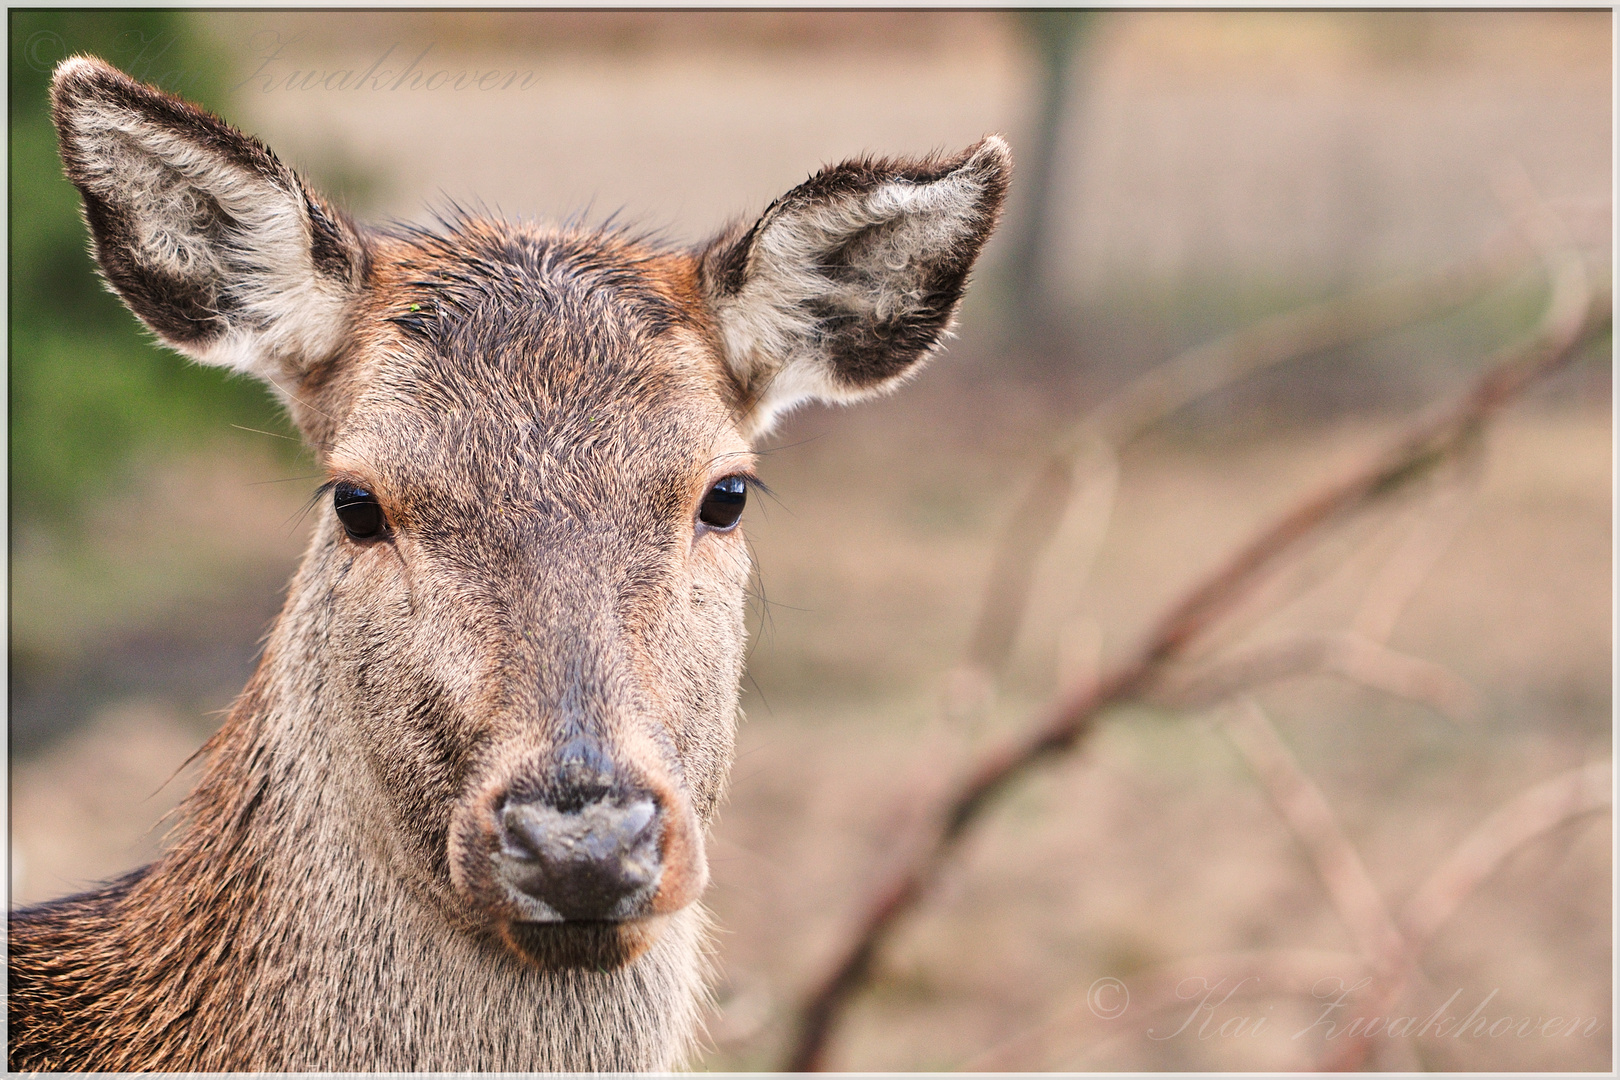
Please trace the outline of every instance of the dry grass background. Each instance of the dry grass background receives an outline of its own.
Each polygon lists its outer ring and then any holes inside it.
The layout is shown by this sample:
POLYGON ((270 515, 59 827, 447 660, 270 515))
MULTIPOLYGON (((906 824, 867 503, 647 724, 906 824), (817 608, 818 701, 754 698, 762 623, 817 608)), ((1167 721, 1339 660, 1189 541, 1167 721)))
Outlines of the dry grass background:
MULTIPOLYGON (((1085 590, 1066 588, 1060 547, 996 705, 979 729, 943 734, 933 725, 943 678, 963 647, 997 530, 1043 452, 1111 374, 1160 358, 1203 324, 1136 315, 1091 342, 1086 375, 1033 374, 997 352, 992 300, 977 299, 953 352, 903 395, 850 410, 810 410, 788 420, 760 470, 780 498, 749 507, 761 595, 732 794, 714 834, 713 859, 721 980, 706 1068, 760 1068, 779 1060, 793 1004, 826 965, 925 781, 1028 717, 1065 674, 1131 646, 1150 614, 1296 495, 1382 444, 1399 410, 1349 407, 1307 421, 1266 399, 1229 402, 1150 435, 1125 453, 1110 536, 1085 590)), ((1127 307, 1146 296, 1195 294, 1221 275, 1304 294, 1465 253, 1502 225, 1489 174, 1504 155, 1522 159, 1535 184, 1607 262, 1610 112, 1607 13, 1459 16, 1120 14, 1099 27, 1070 140, 1061 205, 1085 208, 1061 229, 1059 291, 1127 307)), ((241 94, 240 121, 377 213, 416 217, 438 190, 537 215, 626 204, 692 237, 796 182, 814 164, 863 150, 965 144, 987 130, 1024 131, 1034 79, 1014 26, 984 13, 709 22, 679 18, 211 13, 210 26, 250 61, 255 33, 304 34, 299 63, 328 66, 401 42, 542 72, 541 92, 477 105, 451 95, 241 94)), ((1239 950, 1351 951, 1314 870, 1212 718, 1135 709, 1116 714, 1083 753, 1044 771, 996 810, 889 952, 836 1044, 833 1065, 852 1068, 1302 1068, 1325 1044, 1291 1036, 1316 1018, 1317 1004, 1272 979, 1221 1007, 1206 1032, 1233 1017, 1268 1017, 1263 1036, 1170 1036, 1197 1001, 1148 1016, 1142 994, 1167 963, 1239 950), (1134 1008, 1106 1023, 1087 1008, 1086 990, 1104 976, 1137 990, 1134 1008)), ((1534 782, 1611 754, 1612 424, 1603 362, 1594 361, 1511 413, 1491 435, 1476 478, 1462 488, 1458 532, 1395 629, 1396 646, 1446 664, 1476 687, 1485 708, 1469 726, 1324 676, 1292 680, 1263 694, 1265 707, 1393 902, 1485 816, 1534 782)), ((34 547, 13 561, 13 625, 59 650, 65 670, 91 656, 112 694, 67 695, 86 722, 11 764, 12 903, 56 896, 149 859, 186 777, 173 775, 241 684, 248 645, 302 546, 303 470, 242 449, 164 468, 95 512, 91 543, 70 553, 34 547)), ((1525 849, 1473 897, 1427 955, 1411 1007, 1490 1000, 1481 1016, 1599 1016, 1593 1037, 1390 1040, 1379 1064, 1450 1069, 1609 1069, 1612 1059, 1611 827, 1599 814, 1525 849)), ((1371 564, 1345 545, 1348 570, 1292 616, 1305 623, 1352 611, 1371 564)), ((1422 505, 1414 500, 1359 528, 1351 537, 1384 551, 1422 505)), ((1387 363, 1434 361, 1421 337, 1384 345, 1387 363)), ((1457 366, 1439 364, 1432 384, 1457 382, 1457 366)))

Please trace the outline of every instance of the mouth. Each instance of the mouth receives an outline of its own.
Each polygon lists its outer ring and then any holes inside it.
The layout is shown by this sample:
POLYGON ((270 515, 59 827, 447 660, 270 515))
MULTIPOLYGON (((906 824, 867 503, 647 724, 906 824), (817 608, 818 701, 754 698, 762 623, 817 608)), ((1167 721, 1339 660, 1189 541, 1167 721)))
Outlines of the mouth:
POLYGON ((543 922, 505 921, 499 925, 499 935, 504 945, 525 962, 549 970, 584 970, 602 973, 616 970, 635 960, 655 942, 665 918, 657 915, 621 921, 576 920, 543 922))

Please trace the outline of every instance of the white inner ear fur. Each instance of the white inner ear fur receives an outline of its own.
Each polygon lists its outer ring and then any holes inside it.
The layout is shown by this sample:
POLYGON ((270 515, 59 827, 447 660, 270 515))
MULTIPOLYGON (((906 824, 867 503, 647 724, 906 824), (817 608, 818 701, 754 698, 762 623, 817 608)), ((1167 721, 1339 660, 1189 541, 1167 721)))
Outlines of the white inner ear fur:
POLYGON ((867 192, 834 197, 811 204, 787 205, 770 212, 758 232, 740 292, 718 300, 715 307, 729 363, 742 385, 764 389, 747 424, 751 438, 766 433, 781 414, 808 400, 851 401, 887 391, 904 379, 904 373, 881 385, 855 390, 840 382, 815 341, 814 322, 805 302, 821 298, 841 309, 884 317, 920 302, 922 276, 912 267, 927 257, 964 243, 981 224, 985 185, 970 163, 930 184, 890 181, 867 192), (883 226, 860 253, 855 280, 837 281, 817 271, 827 255, 862 233, 883 226))
POLYGON ((197 361, 257 376, 272 384, 333 353, 342 339, 350 297, 347 287, 316 270, 311 249, 312 235, 304 196, 289 170, 277 181, 241 167, 183 134, 152 123, 138 112, 111 103, 80 100, 70 115, 89 188, 127 214, 136 236, 135 260, 149 268, 196 282, 207 282, 234 302, 226 314, 226 332, 207 342, 171 345, 197 361), (225 239, 206 234, 210 199, 238 224, 225 239))

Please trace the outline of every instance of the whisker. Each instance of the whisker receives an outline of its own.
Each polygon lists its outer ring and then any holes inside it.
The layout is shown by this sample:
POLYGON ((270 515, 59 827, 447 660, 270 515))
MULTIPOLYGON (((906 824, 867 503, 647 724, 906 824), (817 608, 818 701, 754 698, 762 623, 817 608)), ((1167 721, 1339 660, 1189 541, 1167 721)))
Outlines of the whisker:
POLYGON ((774 716, 774 711, 767 697, 756 678, 749 672, 745 668, 744 677, 747 682, 752 686, 768 716, 774 716))
POLYGON ((292 400, 328 419, 336 422, 336 418, 327 413, 310 403, 300 398, 284 387, 272 377, 265 375, 266 380, 292 400))
POLYGON ((287 435, 266 431, 237 424, 231 423, 229 426, 238 430, 255 433, 294 442, 299 442, 300 440, 287 435))
POLYGON ((246 486, 257 486, 302 481, 310 479, 320 475, 320 472, 315 474, 305 474, 298 476, 268 480, 251 482, 246 486))
POLYGON ((762 456, 772 454, 784 450, 817 442, 827 437, 826 432, 794 442, 768 448, 752 450, 754 454, 762 456))

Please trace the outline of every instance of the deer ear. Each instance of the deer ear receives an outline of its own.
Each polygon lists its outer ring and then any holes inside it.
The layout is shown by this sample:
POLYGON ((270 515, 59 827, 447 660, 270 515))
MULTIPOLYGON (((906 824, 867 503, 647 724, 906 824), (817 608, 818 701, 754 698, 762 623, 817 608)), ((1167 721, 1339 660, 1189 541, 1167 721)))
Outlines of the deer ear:
POLYGON ((352 226, 319 200, 262 144, 202 110, 134 80, 97 59, 74 56, 58 66, 52 81, 52 110, 68 179, 80 190, 101 273, 134 313, 165 342, 196 361, 249 373, 275 385, 282 377, 294 380, 338 349, 365 272, 365 251, 352 226))
POLYGON ((1003 139, 991 135, 956 158, 913 161, 862 159, 827 168, 776 201, 750 229, 736 229, 710 243, 701 256, 701 278, 720 327, 727 361, 741 389, 740 410, 751 433, 766 431, 776 415, 807 399, 851 401, 891 388, 917 367, 946 335, 966 285, 969 270, 997 222, 1011 172, 1011 154, 1003 139))

